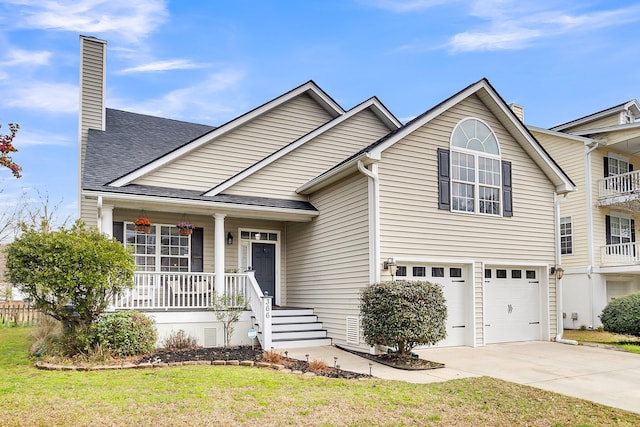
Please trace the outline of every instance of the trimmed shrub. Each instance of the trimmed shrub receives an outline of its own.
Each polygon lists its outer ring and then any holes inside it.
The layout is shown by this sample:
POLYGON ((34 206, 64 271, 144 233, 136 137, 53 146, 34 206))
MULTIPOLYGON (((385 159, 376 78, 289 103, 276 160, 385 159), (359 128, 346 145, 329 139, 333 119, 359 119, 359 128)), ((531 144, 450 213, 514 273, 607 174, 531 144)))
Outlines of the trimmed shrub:
POLYGON ((600 316, 605 331, 621 334, 637 336, 640 337, 640 292, 635 293, 613 299, 605 308, 600 316))
POLYGON ((119 312, 104 314, 92 328, 92 346, 100 345, 103 350, 108 352, 117 357, 122 357, 148 353, 154 350, 157 336, 153 320, 144 314, 134 311, 119 311, 119 312))
POLYGON ((384 345, 395 349, 399 356, 407 356, 416 345, 435 344, 446 337, 446 325, 447 311, 446 302, 440 285, 424 281, 394 281, 374 284, 364 289, 361 294, 361 303, 360 308, 362 329, 366 343, 370 345, 384 345))

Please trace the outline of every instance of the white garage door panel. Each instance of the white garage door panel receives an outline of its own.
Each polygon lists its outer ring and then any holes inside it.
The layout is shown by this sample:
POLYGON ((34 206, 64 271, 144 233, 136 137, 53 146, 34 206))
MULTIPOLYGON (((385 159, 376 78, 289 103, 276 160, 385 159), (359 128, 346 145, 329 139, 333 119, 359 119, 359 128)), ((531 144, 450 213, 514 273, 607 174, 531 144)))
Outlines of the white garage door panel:
POLYGON ((492 269, 492 278, 485 278, 485 343, 494 343, 536 340, 541 339, 540 288, 537 271, 536 278, 526 278, 525 269, 514 269, 521 270, 523 278, 512 278, 512 268, 504 268, 507 272, 507 278, 496 278, 496 269, 492 269))
POLYGON ((471 285, 465 275, 466 271, 463 267, 444 265, 406 265, 398 263, 406 268, 406 276, 398 276, 397 279, 418 280, 424 280, 441 285, 446 302, 447 308, 447 320, 446 325, 447 337, 438 343, 433 347, 438 347, 459 346, 468 345, 467 341, 469 341, 468 334, 471 333, 472 324, 468 319, 467 313, 471 310, 468 302, 471 285), (452 269, 462 271, 462 277, 451 277, 452 269))

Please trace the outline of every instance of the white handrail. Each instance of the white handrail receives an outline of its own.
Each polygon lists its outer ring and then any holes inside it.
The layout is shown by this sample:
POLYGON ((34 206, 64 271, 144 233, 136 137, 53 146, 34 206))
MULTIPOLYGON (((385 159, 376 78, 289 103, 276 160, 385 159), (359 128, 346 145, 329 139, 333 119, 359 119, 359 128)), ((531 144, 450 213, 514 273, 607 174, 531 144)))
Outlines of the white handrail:
POLYGON ((259 285, 255 279, 255 271, 248 271, 247 273, 248 283, 247 290, 249 297, 249 303, 254 314, 260 334, 258 336, 261 345, 264 350, 270 350, 272 345, 272 303, 273 297, 264 295, 259 285))
POLYGON ((602 265, 635 265, 639 263, 640 245, 637 243, 624 243, 620 244, 611 244, 601 247, 601 259, 602 265))
POLYGON ((630 172, 612 176, 601 179, 598 182, 599 188, 599 192, 598 196, 600 200, 615 197, 623 196, 633 194, 640 191, 640 170, 636 170, 630 172))

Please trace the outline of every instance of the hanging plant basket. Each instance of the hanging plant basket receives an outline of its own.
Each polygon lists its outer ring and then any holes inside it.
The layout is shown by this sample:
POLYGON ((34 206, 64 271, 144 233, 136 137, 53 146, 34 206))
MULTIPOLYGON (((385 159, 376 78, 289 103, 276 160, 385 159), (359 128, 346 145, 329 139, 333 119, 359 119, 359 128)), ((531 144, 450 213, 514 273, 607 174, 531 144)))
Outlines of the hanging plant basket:
POLYGON ((141 218, 137 218, 134 222, 136 232, 140 232, 148 234, 151 232, 151 227, 152 223, 149 219, 144 217, 139 217, 141 218))
POLYGON ((192 234, 194 227, 195 226, 191 223, 182 221, 184 222, 177 223, 176 226, 179 230, 179 234, 184 236, 188 236, 192 234))

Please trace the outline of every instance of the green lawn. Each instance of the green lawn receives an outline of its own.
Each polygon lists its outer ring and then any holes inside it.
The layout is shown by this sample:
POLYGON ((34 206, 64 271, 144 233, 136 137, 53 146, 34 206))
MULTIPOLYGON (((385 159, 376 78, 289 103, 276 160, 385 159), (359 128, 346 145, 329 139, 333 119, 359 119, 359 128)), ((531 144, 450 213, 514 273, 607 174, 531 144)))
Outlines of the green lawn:
POLYGON ((27 354, 29 328, 0 328, 0 426, 62 425, 123 426, 172 425, 259 426, 307 426, 420 425, 567 426, 640 425, 640 415, 533 388, 484 377, 421 385, 379 380, 340 380, 324 378, 304 378, 267 369, 238 367, 191 366, 153 369, 82 372, 36 370, 27 354))
POLYGON ((640 338, 631 336, 615 334, 607 332, 595 330, 565 330, 562 338, 575 340, 582 344, 588 343, 601 344, 615 347, 633 353, 640 354, 640 338))

